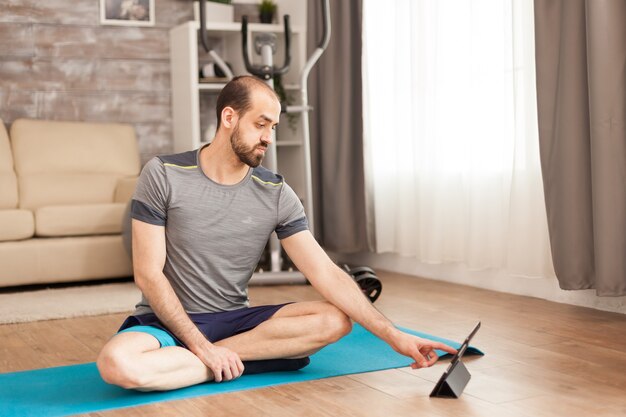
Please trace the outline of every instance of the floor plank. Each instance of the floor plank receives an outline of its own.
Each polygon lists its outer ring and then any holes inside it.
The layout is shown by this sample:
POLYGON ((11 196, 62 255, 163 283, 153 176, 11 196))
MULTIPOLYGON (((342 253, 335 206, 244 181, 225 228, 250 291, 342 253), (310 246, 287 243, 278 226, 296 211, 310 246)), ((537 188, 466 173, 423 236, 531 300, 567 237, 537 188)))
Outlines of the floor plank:
MULTIPOLYGON (((472 343, 487 353, 485 357, 468 357, 464 362, 473 376, 461 399, 429 398, 429 392, 449 362, 443 359, 430 369, 413 370, 408 367, 240 392, 181 400, 111 411, 90 413, 93 417, 140 416, 270 415, 275 416, 410 416, 421 415, 442 416, 554 417, 559 416, 626 416, 626 316, 542 300, 378 271, 385 287, 376 307, 398 325, 461 341, 479 319, 484 324, 472 343)), ((115 333, 126 314, 0 325, 0 373, 94 361, 101 346, 115 333)), ((250 296, 253 305, 322 299, 311 286, 251 287, 250 296)))

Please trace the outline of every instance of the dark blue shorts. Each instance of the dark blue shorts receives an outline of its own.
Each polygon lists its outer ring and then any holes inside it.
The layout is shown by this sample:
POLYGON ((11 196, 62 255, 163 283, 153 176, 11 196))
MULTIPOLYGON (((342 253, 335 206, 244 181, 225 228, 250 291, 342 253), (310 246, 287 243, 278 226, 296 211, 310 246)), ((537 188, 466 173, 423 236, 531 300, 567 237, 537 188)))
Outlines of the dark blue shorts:
MULTIPOLYGON (((189 314, 189 316, 199 329, 211 343, 248 331, 269 319, 281 308, 289 303, 284 304, 248 307, 226 312, 212 313, 189 314)), ((161 347, 172 346, 186 346, 164 326, 154 313, 134 316, 129 316, 120 327, 117 333, 130 332, 144 332, 152 335, 160 342, 161 347)))

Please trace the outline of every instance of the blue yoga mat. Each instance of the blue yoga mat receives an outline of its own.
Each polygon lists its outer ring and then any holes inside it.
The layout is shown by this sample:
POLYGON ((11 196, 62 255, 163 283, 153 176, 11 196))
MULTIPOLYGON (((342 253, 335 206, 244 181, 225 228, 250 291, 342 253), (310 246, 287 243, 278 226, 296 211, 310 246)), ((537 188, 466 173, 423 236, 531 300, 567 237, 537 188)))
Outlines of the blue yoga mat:
MULTIPOLYGON (((310 365, 299 371, 247 375, 232 381, 220 383, 207 383, 167 392, 153 392, 147 393, 124 389, 107 384, 101 379, 94 363, 0 374, 0 416, 29 416, 44 417, 61 416, 149 404, 158 402, 251 389, 351 374, 409 366, 411 359, 396 353, 385 343, 360 326, 355 324, 352 332, 338 342, 323 349, 311 357, 310 365)), ((443 342, 458 349, 460 343, 407 329, 401 329, 407 332, 421 337, 443 342)), ((479 349, 469 348, 466 354, 483 354, 479 349)), ((445 352, 438 351, 439 356, 445 356, 445 352)))

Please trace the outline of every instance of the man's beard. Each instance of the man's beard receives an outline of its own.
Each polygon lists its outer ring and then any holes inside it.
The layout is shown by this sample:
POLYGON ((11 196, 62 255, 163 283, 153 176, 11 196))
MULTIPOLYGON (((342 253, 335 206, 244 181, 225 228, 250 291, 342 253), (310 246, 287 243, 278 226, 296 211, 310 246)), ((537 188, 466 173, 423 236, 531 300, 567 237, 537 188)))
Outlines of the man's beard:
POLYGON ((257 155, 256 152, 257 148, 262 147, 267 150, 267 144, 261 143, 251 147, 246 147, 239 133, 238 123, 234 129, 230 137, 231 146, 234 152, 242 162, 253 168, 259 166, 265 154, 257 155))

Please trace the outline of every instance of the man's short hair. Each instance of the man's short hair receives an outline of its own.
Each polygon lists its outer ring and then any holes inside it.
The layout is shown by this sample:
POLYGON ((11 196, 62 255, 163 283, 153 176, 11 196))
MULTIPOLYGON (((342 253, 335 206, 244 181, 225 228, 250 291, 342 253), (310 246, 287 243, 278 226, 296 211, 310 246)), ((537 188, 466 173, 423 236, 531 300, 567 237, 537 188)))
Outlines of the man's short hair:
POLYGON ((242 76, 237 76, 227 83, 220 93, 217 99, 216 109, 217 121, 217 130, 219 130, 221 123, 221 114, 224 108, 229 107, 233 108, 241 118, 252 107, 251 92, 259 88, 270 92, 280 101, 278 95, 263 81, 253 76, 244 75, 242 76))

